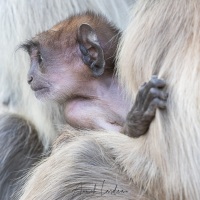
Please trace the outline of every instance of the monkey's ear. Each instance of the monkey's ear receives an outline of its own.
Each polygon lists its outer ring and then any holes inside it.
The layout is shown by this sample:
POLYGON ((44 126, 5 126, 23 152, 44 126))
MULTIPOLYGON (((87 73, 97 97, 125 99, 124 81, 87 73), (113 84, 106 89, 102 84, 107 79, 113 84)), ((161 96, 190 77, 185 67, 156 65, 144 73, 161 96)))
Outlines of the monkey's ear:
POLYGON ((105 66, 105 62, 103 50, 101 47, 97 37, 97 35, 96 33, 90 25, 86 24, 83 24, 79 27, 78 32, 78 37, 79 47, 82 54, 82 58, 84 63, 88 66, 89 66, 92 71, 94 76, 99 76, 103 74, 104 72, 105 66))

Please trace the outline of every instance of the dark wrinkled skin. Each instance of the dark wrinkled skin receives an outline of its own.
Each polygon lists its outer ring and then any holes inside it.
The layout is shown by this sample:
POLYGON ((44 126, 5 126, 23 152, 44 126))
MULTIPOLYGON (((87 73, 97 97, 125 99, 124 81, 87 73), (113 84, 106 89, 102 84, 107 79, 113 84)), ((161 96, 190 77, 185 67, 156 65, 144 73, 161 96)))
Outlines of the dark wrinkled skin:
POLYGON ((161 109, 165 109, 166 107, 166 103, 168 96, 167 92, 162 91, 166 84, 163 80, 159 79, 155 76, 152 76, 152 78, 149 82, 142 85, 136 97, 135 103, 130 112, 128 113, 125 124, 123 128, 123 132, 127 135, 131 137, 138 137, 145 134, 148 130, 151 123, 155 116, 157 108, 161 109))

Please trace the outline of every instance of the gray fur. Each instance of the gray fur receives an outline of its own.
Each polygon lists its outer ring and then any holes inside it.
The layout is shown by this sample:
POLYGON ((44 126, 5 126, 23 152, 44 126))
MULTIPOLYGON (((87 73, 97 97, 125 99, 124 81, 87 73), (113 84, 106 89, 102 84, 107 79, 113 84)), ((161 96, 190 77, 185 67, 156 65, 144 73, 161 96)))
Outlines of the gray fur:
POLYGON ((17 115, 11 114, 0 115, 0 175, 0 200, 11 200, 22 185, 23 184, 20 180, 20 178, 24 177, 30 168, 33 167, 36 162, 42 157, 43 147, 41 143, 38 138, 37 133, 33 125, 29 122, 21 117, 17 115))

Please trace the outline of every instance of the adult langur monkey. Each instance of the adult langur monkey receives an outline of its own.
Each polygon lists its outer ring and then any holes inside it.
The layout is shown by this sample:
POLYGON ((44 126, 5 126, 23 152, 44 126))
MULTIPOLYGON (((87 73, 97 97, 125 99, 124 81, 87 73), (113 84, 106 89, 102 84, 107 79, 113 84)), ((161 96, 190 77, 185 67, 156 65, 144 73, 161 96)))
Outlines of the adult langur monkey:
MULTIPOLYGON (((31 60, 31 64, 28 76, 28 81, 37 98, 42 99, 51 99, 66 104, 64 105, 66 121, 72 126, 81 129, 95 129, 93 130, 103 129, 109 131, 123 132, 132 137, 138 137, 146 133, 152 120, 155 115, 156 108, 165 108, 167 94, 162 91, 165 84, 165 82, 154 77, 150 82, 143 85, 137 95, 135 103, 125 122, 125 117, 131 105, 129 101, 123 99, 123 91, 114 75, 115 65, 115 54, 119 36, 119 30, 112 24, 107 21, 105 17, 89 12, 79 15, 73 16, 56 25, 49 30, 39 34, 31 40, 21 46, 29 53, 31 60)), ((63 140, 63 135, 57 144, 63 140)), ((77 131, 73 131, 76 132, 69 135, 74 135, 77 131)))
POLYGON ((0 117, 0 158, 1 162, 0 175, 0 199, 6 200, 11 198, 19 184, 18 183, 19 177, 23 176, 32 165, 40 157, 42 152, 46 154, 57 135, 54 125, 60 124, 65 122, 61 109, 51 103, 47 103, 43 104, 36 99, 27 84, 27 74, 29 62, 27 55, 19 51, 15 54, 15 49, 19 44, 37 33, 49 28, 54 24, 60 21, 70 15, 76 13, 89 9, 99 13, 103 13, 120 28, 124 29, 127 19, 127 15, 129 7, 133 0, 79 0, 7 0, 0 0, 0 28, 4 31, 0 31, 0 58, 1 62, 0 69, 0 112, 3 112, 1 105, 11 112, 0 117), (15 158, 21 158, 21 160, 15 158))
POLYGON ((122 134, 112 134, 105 132, 97 133, 93 131, 82 136, 63 139, 57 145, 50 156, 33 171, 20 200, 29 200, 36 199, 40 200, 67 199, 113 199, 134 200, 138 199, 165 200, 181 200, 185 199, 196 200, 200 199, 200 168, 200 136, 199 132, 200 128, 200 81, 199 77, 200 65, 200 5, 198 0, 154 0, 150 1, 139 0, 132 12, 132 20, 123 37, 119 59, 119 67, 118 74, 133 99, 140 84, 155 73, 164 78, 168 84, 167 90, 169 94, 166 112, 157 112, 154 122, 150 126, 148 133, 136 139, 132 139, 122 134))

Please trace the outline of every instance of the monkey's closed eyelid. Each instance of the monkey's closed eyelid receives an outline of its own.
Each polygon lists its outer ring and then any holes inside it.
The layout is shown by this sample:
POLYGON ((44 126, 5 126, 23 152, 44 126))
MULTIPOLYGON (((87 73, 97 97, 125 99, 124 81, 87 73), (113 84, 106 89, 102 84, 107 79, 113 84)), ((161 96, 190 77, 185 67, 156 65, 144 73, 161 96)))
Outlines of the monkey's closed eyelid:
MULTIPOLYGON (((38 53, 37 55, 39 64, 41 64, 43 61, 44 60, 41 54, 42 53, 38 53)), ((41 65, 41 67, 42 67, 42 66, 41 65)))

